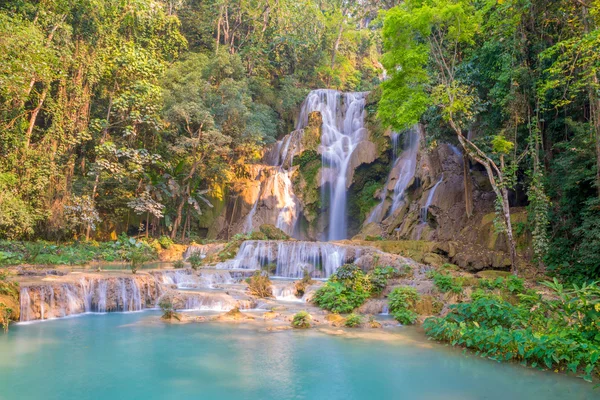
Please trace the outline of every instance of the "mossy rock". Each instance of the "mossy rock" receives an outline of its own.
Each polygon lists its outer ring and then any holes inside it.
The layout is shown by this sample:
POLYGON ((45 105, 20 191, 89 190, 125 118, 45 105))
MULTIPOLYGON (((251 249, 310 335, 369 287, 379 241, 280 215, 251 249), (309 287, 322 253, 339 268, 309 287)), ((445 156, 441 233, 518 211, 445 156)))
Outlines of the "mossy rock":
POLYGON ((266 234, 260 231, 253 231, 250 235, 250 239, 253 240, 268 240, 268 238, 266 234))
POLYGON ((273 225, 269 224, 264 224, 259 227, 260 232, 261 232, 266 236, 268 240, 288 240, 290 237, 284 232, 278 228, 273 225))
POLYGON ((347 319, 338 314, 333 313, 325 315, 325 318, 332 326, 337 327, 341 327, 345 326, 346 320, 347 319))
POLYGON ((491 279, 495 279, 499 277, 505 278, 511 275, 511 273, 507 271, 489 270, 484 270, 486 271, 481 271, 476 274, 479 278, 491 279))
POLYGON ((438 315, 443 308, 443 303, 434 297, 430 295, 422 295, 420 299, 417 302, 415 306, 415 311, 420 315, 438 315))

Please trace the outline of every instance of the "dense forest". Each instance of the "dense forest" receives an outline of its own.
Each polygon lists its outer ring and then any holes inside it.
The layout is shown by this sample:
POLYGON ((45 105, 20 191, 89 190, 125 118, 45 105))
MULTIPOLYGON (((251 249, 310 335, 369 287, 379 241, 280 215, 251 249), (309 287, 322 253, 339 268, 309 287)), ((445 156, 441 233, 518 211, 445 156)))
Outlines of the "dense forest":
POLYGON ((497 196, 498 228, 510 236, 518 229, 531 232, 536 265, 575 280, 600 277, 600 63, 600 1, 588 0, 543 1, 539 0, 314 0, 171 0, 81 0, 25 1, 0 1, 0 238, 11 240, 105 239, 124 231, 183 239, 195 237, 195 222, 220 198, 226 196, 231 180, 249 174, 248 166, 259 159, 263 148, 292 130, 299 107, 311 88, 332 88, 344 91, 371 91, 380 97, 377 114, 384 124, 400 131, 420 122, 426 126, 428 144, 447 141, 462 145, 472 162, 484 166, 497 196), (523 227, 510 224, 510 208, 516 193, 525 194, 529 219, 523 227))

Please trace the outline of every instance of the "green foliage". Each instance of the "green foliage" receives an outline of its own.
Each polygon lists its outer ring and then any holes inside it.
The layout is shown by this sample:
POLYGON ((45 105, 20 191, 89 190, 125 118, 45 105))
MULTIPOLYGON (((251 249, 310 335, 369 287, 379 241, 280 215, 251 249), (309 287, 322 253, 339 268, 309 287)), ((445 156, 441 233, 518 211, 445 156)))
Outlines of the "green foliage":
POLYGON ((180 259, 173 262, 173 268, 178 269, 184 268, 185 265, 183 260, 181 259, 180 259))
POLYGON ((161 299, 161 301, 160 299, 159 306, 163 314, 162 315, 162 319, 169 320, 173 319, 174 318, 179 320, 180 319, 178 314, 177 313, 175 308, 171 297, 167 296, 166 296, 161 299))
POLYGON ((351 313, 346 319, 344 325, 347 327, 352 328, 359 327, 361 326, 363 322, 362 317, 358 314, 351 313))
POLYGON ((433 279, 435 285, 440 292, 445 293, 450 292, 460 294, 458 293, 462 293, 463 285, 463 279, 459 277, 453 277, 451 274, 434 270, 431 270, 427 275, 428 278, 433 279))
POLYGON ((388 296, 389 310, 396 320, 402 324, 407 325, 415 324, 418 316, 415 310, 416 303, 420 297, 415 288, 407 286, 403 286, 394 289, 388 296))
POLYGON ((306 329, 311 327, 311 323, 312 319, 311 315, 306 311, 300 311, 294 315, 292 322, 292 327, 298 329, 306 329))
POLYGON ((372 288, 372 294, 379 295, 384 290, 387 285, 389 279, 395 278, 399 276, 398 270, 396 268, 389 266, 384 267, 378 266, 368 273, 369 280, 370 280, 372 288))
POLYGON ((130 264, 130 268, 133 274, 136 274, 137 270, 143 267, 145 263, 153 258, 152 251, 149 247, 140 244, 139 246, 136 246, 130 249, 126 256, 130 264))
POLYGON ((158 240, 158 242, 164 250, 165 249, 169 249, 174 243, 172 239, 166 236, 161 236, 158 240))
POLYGON ((202 266, 203 262, 203 260, 201 256, 198 253, 194 253, 190 256, 189 256, 187 260, 190 264, 192 268, 192 269, 196 270, 202 266))
POLYGON ((471 303, 462 303, 450 306, 450 312, 446 317, 427 319, 424 325, 427 335, 438 340, 448 341, 453 345, 462 346, 473 349, 482 356, 504 361, 515 360, 536 367, 581 372, 584 379, 589 380, 600 373, 600 290, 596 283, 568 288, 556 281, 544 283, 557 295, 558 300, 546 300, 536 293, 520 294, 518 303, 512 304, 498 295, 482 292, 475 292, 471 303))
POLYGON ((156 256, 155 252, 145 243, 134 238, 130 238, 125 235, 121 235, 118 240, 111 242, 76 242, 59 245, 41 241, 33 242, 0 241, 0 265, 13 265, 24 263, 46 265, 84 265, 94 261, 130 261, 128 256, 132 249, 143 246, 153 260, 156 256))
POLYGON ((313 300, 319 307, 338 313, 348 313, 363 304, 371 295, 372 287, 369 277, 358 267, 352 264, 348 264, 338 268, 338 269, 321 288, 316 291, 313 300))
POLYGON ((511 275, 505 278, 498 277, 493 280, 489 279, 480 279, 478 282, 478 286, 483 289, 492 290, 496 289, 504 291, 508 293, 515 294, 523 293, 525 291, 524 284, 524 279, 511 275))

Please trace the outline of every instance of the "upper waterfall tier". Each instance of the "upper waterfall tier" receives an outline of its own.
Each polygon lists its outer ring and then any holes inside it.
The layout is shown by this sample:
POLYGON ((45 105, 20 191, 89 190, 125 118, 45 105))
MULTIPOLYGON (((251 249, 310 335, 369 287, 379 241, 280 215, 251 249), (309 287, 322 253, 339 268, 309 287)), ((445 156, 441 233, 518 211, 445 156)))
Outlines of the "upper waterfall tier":
POLYGON ((327 240, 338 240, 347 238, 347 187, 351 182, 348 178, 352 155, 360 142, 366 140, 368 136, 365 126, 365 105, 367 92, 351 93, 343 93, 335 90, 325 89, 319 89, 311 92, 303 103, 296 128, 301 129, 307 126, 309 114, 318 110, 323 118, 320 151, 322 156, 323 170, 321 175, 323 195, 329 197, 329 223, 327 240))

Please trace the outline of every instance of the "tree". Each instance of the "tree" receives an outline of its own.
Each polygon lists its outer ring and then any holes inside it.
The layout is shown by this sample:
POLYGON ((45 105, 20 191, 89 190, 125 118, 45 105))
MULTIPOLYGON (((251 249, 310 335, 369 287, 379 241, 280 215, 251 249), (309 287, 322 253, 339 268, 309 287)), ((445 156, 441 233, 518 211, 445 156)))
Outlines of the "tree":
POLYGON ((466 153, 473 159, 485 167, 491 185, 497 197, 497 205, 502 218, 502 227, 507 236, 513 273, 517 274, 517 256, 511 221, 508 194, 512 175, 505 161, 505 155, 515 146, 500 134, 495 136, 492 145, 493 152, 499 156, 495 159, 480 148, 465 134, 469 126, 473 125, 479 106, 479 99, 474 89, 461 75, 460 66, 481 27, 481 14, 469 0, 409 0, 386 13, 383 34, 386 52, 383 58, 383 63, 391 78, 383 84, 382 100, 379 109, 381 118, 397 129, 407 128, 417 122, 430 104, 438 107, 445 121, 449 124, 466 153))

